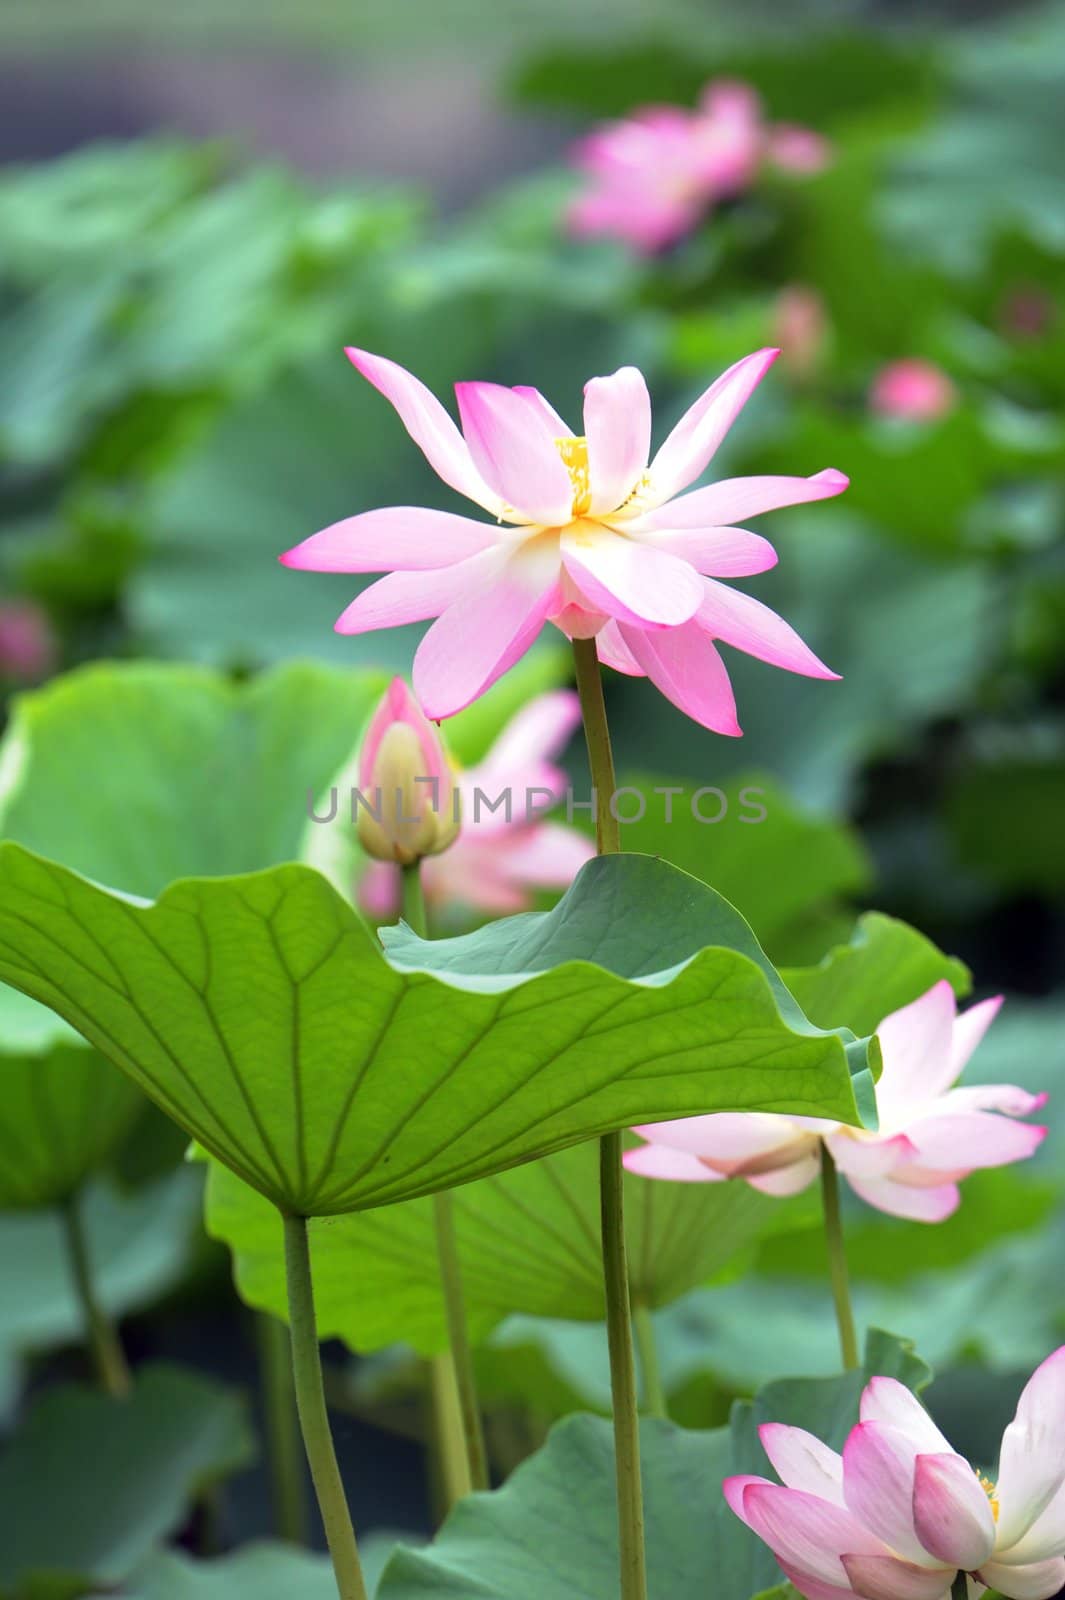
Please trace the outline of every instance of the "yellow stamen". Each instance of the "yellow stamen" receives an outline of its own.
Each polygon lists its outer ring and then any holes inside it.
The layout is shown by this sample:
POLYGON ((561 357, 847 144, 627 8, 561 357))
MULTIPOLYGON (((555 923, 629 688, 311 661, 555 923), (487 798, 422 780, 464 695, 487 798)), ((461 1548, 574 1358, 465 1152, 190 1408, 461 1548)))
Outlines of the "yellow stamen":
POLYGON ((996 1490, 996 1484, 983 1474, 978 1473, 977 1477, 989 1500, 994 1520, 998 1521, 1000 1508, 996 1490))
POLYGON ((640 499, 651 487, 650 473, 644 472, 617 511, 632 514, 639 510, 637 503, 640 499))
POLYGON ((557 437, 555 443, 570 478, 573 490, 572 515, 576 519, 586 516, 591 506, 591 494, 587 438, 582 436, 557 437))

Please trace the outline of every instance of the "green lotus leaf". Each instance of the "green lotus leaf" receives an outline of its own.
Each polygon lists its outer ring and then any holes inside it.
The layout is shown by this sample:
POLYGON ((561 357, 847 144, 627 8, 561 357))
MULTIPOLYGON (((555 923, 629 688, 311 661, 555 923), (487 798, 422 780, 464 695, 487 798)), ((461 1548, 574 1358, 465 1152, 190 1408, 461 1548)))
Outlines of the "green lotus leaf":
POLYGON ((215 1383, 171 1366, 142 1369, 129 1396, 118 1400, 77 1384, 59 1387, 42 1396, 0 1456, 0 1595, 9 1600, 36 1594, 82 1595, 97 1585, 111 1588, 122 1582, 160 1540, 178 1526, 198 1492, 248 1463, 255 1450, 241 1399, 215 1383))
POLYGON ((0 1211, 48 1207, 64 1201, 115 1152, 144 1102, 137 1087, 57 1017, 14 990, 0 985, 0 1211))
MULTIPOLYGON (((597 1146, 583 1144, 454 1190, 453 1208, 470 1336, 478 1343, 510 1313, 598 1321, 604 1314, 599 1217, 599 1170, 597 1146)), ((427 1355, 447 1347, 432 1203, 420 1198, 401 1205, 311 1221, 310 1238, 319 1325, 324 1335, 340 1337, 355 1350, 372 1351, 400 1341, 427 1355)), ((664 1305, 714 1276, 776 1221, 781 1205, 744 1184, 664 1185, 626 1174, 625 1205, 632 1295, 649 1308, 664 1305)), ((253 1306, 287 1318, 282 1224, 274 1207, 222 1165, 211 1162, 206 1201, 207 1230, 231 1248, 239 1293, 253 1306)))
MULTIPOLYGON (((575 1600, 615 1600, 617 1593, 616 1503, 612 1428, 606 1419, 577 1414, 556 1425, 543 1448, 518 1468, 502 1490, 465 1499, 453 1512, 432 1544, 420 1551, 401 1548, 386 1567, 376 1600, 575 1600)), ((862 1371, 820 1380, 778 1380, 759 1393, 754 1402, 735 1406, 730 1427, 694 1432, 655 1419, 642 1422, 641 1450, 647 1529, 648 1591, 655 1600, 747 1600, 781 1581, 772 1553, 729 1511, 719 1490, 723 1478, 733 1472, 770 1473, 755 1430, 759 1422, 771 1419, 805 1427, 838 1449, 847 1428, 857 1420, 858 1396, 868 1375, 891 1375, 916 1388, 930 1375, 907 1345, 884 1334, 872 1334, 862 1371)))
POLYGON ((825 1027, 846 1027, 859 1034, 874 1033, 886 1016, 920 997, 938 981, 948 980, 960 998, 972 988, 970 974, 964 963, 941 952, 929 939, 903 921, 873 912, 861 917, 848 943, 836 946, 817 966, 785 969, 781 975, 809 1018, 825 1027))
MULTIPOLYGON (((707 887, 660 862, 638 856, 592 861, 551 914, 507 919, 474 936, 480 974, 448 970, 447 979, 390 965, 356 914, 318 874, 294 864, 238 878, 181 881, 150 905, 100 887, 13 844, 0 845, 0 978, 53 1008, 126 1072, 208 1151, 287 1212, 310 1216, 360 1210, 454 1186, 631 1124, 729 1108, 811 1114, 861 1124, 856 1087, 868 1103, 877 1051, 846 1033, 822 1032, 807 1021, 738 914, 707 887)), ((442 959, 469 941, 441 941, 442 959)))

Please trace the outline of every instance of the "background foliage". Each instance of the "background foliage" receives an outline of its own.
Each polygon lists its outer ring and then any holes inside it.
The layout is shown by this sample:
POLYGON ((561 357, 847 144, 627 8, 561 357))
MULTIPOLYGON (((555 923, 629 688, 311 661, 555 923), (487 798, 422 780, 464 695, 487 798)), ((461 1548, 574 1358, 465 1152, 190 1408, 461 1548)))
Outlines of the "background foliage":
MULTIPOLYGON (((255 59, 342 62, 353 43, 409 92, 374 137, 398 146, 420 82, 477 82, 498 121, 533 141, 504 173, 459 133, 450 159, 466 201, 441 213, 421 185, 390 180, 392 152, 324 174, 258 152, 245 135, 195 140, 158 127, 0 170, 0 606, 30 607, 47 645, 36 664, 1 655, 0 835, 124 892, 153 897, 177 877, 265 869, 309 854, 305 804, 345 765, 385 674, 409 663, 412 631, 338 640, 330 626, 356 581, 282 572, 275 554, 336 516, 381 503, 451 504, 388 409, 339 354, 361 343, 411 365, 438 393, 462 375, 535 383, 571 413, 587 376, 633 360, 646 370, 663 428, 723 365, 781 334, 781 292, 802 285, 821 297, 825 331, 809 360, 789 349, 721 455, 722 472, 847 470, 854 485, 843 501, 768 518, 781 566, 751 586, 792 620, 844 681, 817 685, 734 659, 744 740, 703 735, 637 680, 608 684, 620 763, 635 783, 719 784, 732 803, 718 826, 635 824, 625 841, 700 876, 743 911, 813 1021, 871 1031, 877 1002, 850 980, 858 969, 887 1011, 946 973, 960 991, 1009 996, 971 1076, 1050 1090, 1051 1138, 1026 1167, 972 1177, 958 1215, 932 1230, 853 1207, 847 1219, 860 1323, 906 1334, 938 1372, 928 1399, 960 1450, 986 1460, 1026 1371, 1063 1337, 1065 885, 1065 375, 1065 218, 1057 169, 1064 126, 1054 76, 1065 38, 1062 7, 981 17, 827 7, 796 25, 790 9, 540 5, 519 17, 468 0, 435 57, 430 9, 380 8, 361 32, 332 4, 256 13, 254 37, 238 5, 185 21, 192 71, 219 37, 255 59), (658 261, 566 240, 559 221, 572 184, 557 155, 591 121, 654 100, 689 102, 710 76, 740 76, 758 86, 774 119, 809 123, 834 141, 830 167, 804 182, 770 178, 658 261), (957 390, 950 413, 927 423, 877 417, 868 390, 885 362, 914 355, 939 363, 957 390), (734 797, 762 788, 768 821, 745 828, 734 797)), ((248 1306, 279 1310, 275 1251, 256 1196, 218 1169, 188 1165, 181 1136, 52 1014, 0 988, 0 1551, 4 1600, 61 1600, 117 1587, 135 1600, 229 1600, 332 1592, 319 1557, 247 1544, 270 1535, 255 1322, 248 1306), (88 1388, 59 1224, 72 1190, 80 1189, 101 1299, 122 1324, 138 1383, 120 1425, 88 1388), (107 1464, 82 1475, 72 1439, 107 1439, 107 1464), (45 1140, 39 1091, 69 1080, 45 1140), (77 1488, 107 1478, 108 1505, 77 1488), (43 1482, 56 1514, 38 1521, 43 1482)), ((579 1150, 458 1193, 496 1474, 519 1468, 502 1498, 465 1508, 430 1552, 395 1559, 380 1600, 466 1593, 472 1561, 488 1595, 543 1594, 548 1572, 498 1567, 499 1527, 560 1528, 559 1485, 591 1483, 587 1513, 554 1552, 587 1568, 593 1600, 611 1591, 582 1544, 604 1528, 602 1423, 610 1390, 587 1239, 588 1179, 579 1150)), ((707 1516, 666 1532, 652 1575, 662 1595, 702 1597, 709 1562, 734 1600, 777 1581, 709 1511, 751 1416, 728 1408, 783 1372, 826 1383, 837 1365, 812 1202, 642 1188, 645 1282, 674 1423, 648 1429, 649 1499, 668 1509, 703 1484, 707 1516)), ((356 1264, 365 1299, 356 1318, 328 1315, 330 1390, 350 1492, 382 1566, 397 1527, 415 1541, 433 1527, 432 1492, 422 1475, 424 1365, 440 1334, 419 1202, 320 1224, 321 1294, 356 1264)), ((50 7, 0 9, 28 73, 104 61, 129 20, 102 4, 78 41, 50 7)), ((550 648, 452 730, 464 761, 477 760, 521 697, 565 675, 550 648)), ((785 1404, 840 1416, 854 1396, 804 1389, 785 1404)), ((880 1343, 877 1369, 924 1377, 898 1344, 880 1343)))

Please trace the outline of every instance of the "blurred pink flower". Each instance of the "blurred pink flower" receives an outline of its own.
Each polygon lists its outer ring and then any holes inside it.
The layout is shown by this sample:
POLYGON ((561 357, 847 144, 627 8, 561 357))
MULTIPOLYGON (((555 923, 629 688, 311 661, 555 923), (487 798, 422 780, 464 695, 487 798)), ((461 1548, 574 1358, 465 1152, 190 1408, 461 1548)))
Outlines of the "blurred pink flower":
POLYGON ((396 676, 372 716, 359 754, 359 790, 367 802, 358 809, 357 832, 362 849, 380 861, 408 865, 447 849, 457 836, 459 826, 452 771, 438 732, 426 718, 406 683, 396 676))
MULTIPOLYGON (((424 860, 421 879, 428 903, 441 907, 465 906, 495 915, 525 910, 537 888, 560 889, 567 887, 582 865, 595 854, 594 842, 570 827, 534 816, 549 809, 566 791, 566 775, 553 762, 581 720, 577 694, 567 690, 543 694, 533 699, 511 719, 481 763, 461 773, 461 828, 455 844, 444 854, 424 860), (492 801, 508 793, 512 803, 493 811, 474 802, 478 789, 492 801)), ((399 871, 393 866, 376 861, 359 881, 359 904, 378 921, 395 915, 400 899, 399 871)))
POLYGON ((880 1129, 876 1134, 821 1119, 757 1113, 720 1113, 635 1128, 647 1143, 625 1153, 627 1169, 650 1177, 706 1182, 738 1177, 770 1195, 790 1195, 805 1189, 818 1175, 823 1140, 854 1191, 867 1203, 891 1215, 935 1223, 952 1214, 960 1202, 959 1182, 977 1168, 1000 1166, 1031 1156, 1047 1134, 1044 1127, 1013 1121, 1040 1108, 1048 1098, 1010 1085, 954 1086, 1001 1005, 1001 998, 984 1001, 958 1016, 953 988, 943 980, 914 1002, 887 1017, 878 1030, 884 1070, 876 1090, 880 1129))
POLYGON ((935 420, 949 413, 956 401, 957 392, 951 379, 936 365, 920 358, 907 358, 892 363, 882 369, 874 381, 870 393, 870 404, 873 410, 885 416, 917 421, 935 420))
POLYGON ((663 249, 690 232, 712 206, 749 188, 765 163, 802 174, 820 170, 829 158, 829 144, 813 131, 791 125, 766 125, 759 95, 747 84, 721 81, 708 84, 695 110, 672 106, 647 106, 625 119, 600 126, 577 145, 573 159, 590 183, 572 204, 567 215, 571 231, 579 236, 607 235, 619 238, 647 254, 663 249))
POLYGON ((823 299, 815 289, 799 284, 784 287, 777 297, 773 315, 775 343, 780 347, 784 364, 793 375, 802 378, 809 376, 816 368, 824 350, 828 326, 823 299))
POLYGON ((952 1447, 914 1395, 894 1378, 873 1377, 861 1397, 860 1418, 839 1455, 803 1429, 769 1422, 759 1428, 762 1445, 781 1483, 750 1474, 726 1479, 722 1490, 731 1509, 769 1546, 788 1580, 808 1600, 948 1600, 959 1572, 967 1574, 968 1596, 977 1598, 989 1587, 1012 1600, 1050 1600, 1065 1582, 1065 1346, 1049 1357, 1031 1377, 1003 1436, 996 1483, 980 1475, 952 1447))
POLYGON ((47 676, 57 665, 59 653, 58 643, 48 616, 41 607, 28 600, 0 601, 0 678, 22 683, 34 682, 47 676))
POLYGON ((1000 309, 999 325, 1008 336, 1021 340, 1035 340, 1048 333, 1056 320, 1056 307, 1053 297, 1039 286, 1013 288, 1007 295, 1000 309))
POLYGON ((570 637, 597 637, 600 661, 629 675, 646 676, 680 709, 713 732, 740 734, 731 685, 715 639, 786 670, 818 678, 836 678, 774 611, 717 579, 754 575, 776 564, 776 553, 766 539, 735 524, 776 508, 833 497, 848 487, 845 475, 829 469, 810 478, 765 476, 724 480, 675 498, 698 479, 778 351, 764 349, 734 364, 687 411, 650 461, 651 403, 644 377, 632 366, 586 384, 582 435, 574 432, 536 389, 475 382, 456 384, 463 434, 424 384, 393 362, 353 349, 347 353, 359 371, 385 395, 442 480, 483 507, 495 521, 481 522, 437 510, 403 507, 365 512, 329 527, 280 557, 288 567, 324 571, 390 573, 358 596, 337 621, 337 631, 352 634, 435 618, 414 656, 414 688, 433 721, 453 715, 478 697, 528 650, 548 621, 570 637))

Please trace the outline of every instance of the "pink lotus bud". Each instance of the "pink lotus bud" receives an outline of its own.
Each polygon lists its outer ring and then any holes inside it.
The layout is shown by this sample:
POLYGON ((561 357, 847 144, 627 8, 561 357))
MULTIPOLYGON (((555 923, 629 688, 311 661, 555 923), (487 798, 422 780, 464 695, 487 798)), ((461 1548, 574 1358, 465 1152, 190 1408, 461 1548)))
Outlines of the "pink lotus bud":
POLYGON ((871 408, 883 415, 911 420, 926 421, 942 418, 954 407, 958 392, 950 379, 937 365, 919 358, 908 358, 891 363, 880 371, 870 391, 871 408))
POLYGON ((0 677, 21 682, 31 682, 44 678, 55 667, 58 656, 58 645, 48 617, 40 607, 29 601, 0 602, 0 677))
POLYGON ((818 173, 831 163, 832 157, 832 147, 829 141, 814 131, 797 125, 781 124, 770 130, 768 142, 769 157, 780 169, 803 175, 818 173))
POLYGON ((447 849, 460 831, 452 770, 437 730, 428 721, 409 687, 398 677, 394 679, 369 723, 360 758, 360 796, 357 829, 361 847, 376 859, 408 865, 447 849))
POLYGON ((1046 334, 1053 326, 1055 319, 1055 305, 1052 297, 1039 287, 1016 287, 1006 298, 1000 312, 1000 326, 1008 336, 1019 339, 1036 339, 1046 334))
POLYGON ((823 300, 816 290, 801 284, 785 286, 778 295, 773 314, 775 343, 781 350, 784 363, 791 372, 799 377, 806 377, 817 367, 824 350, 827 332, 827 322, 823 300))

